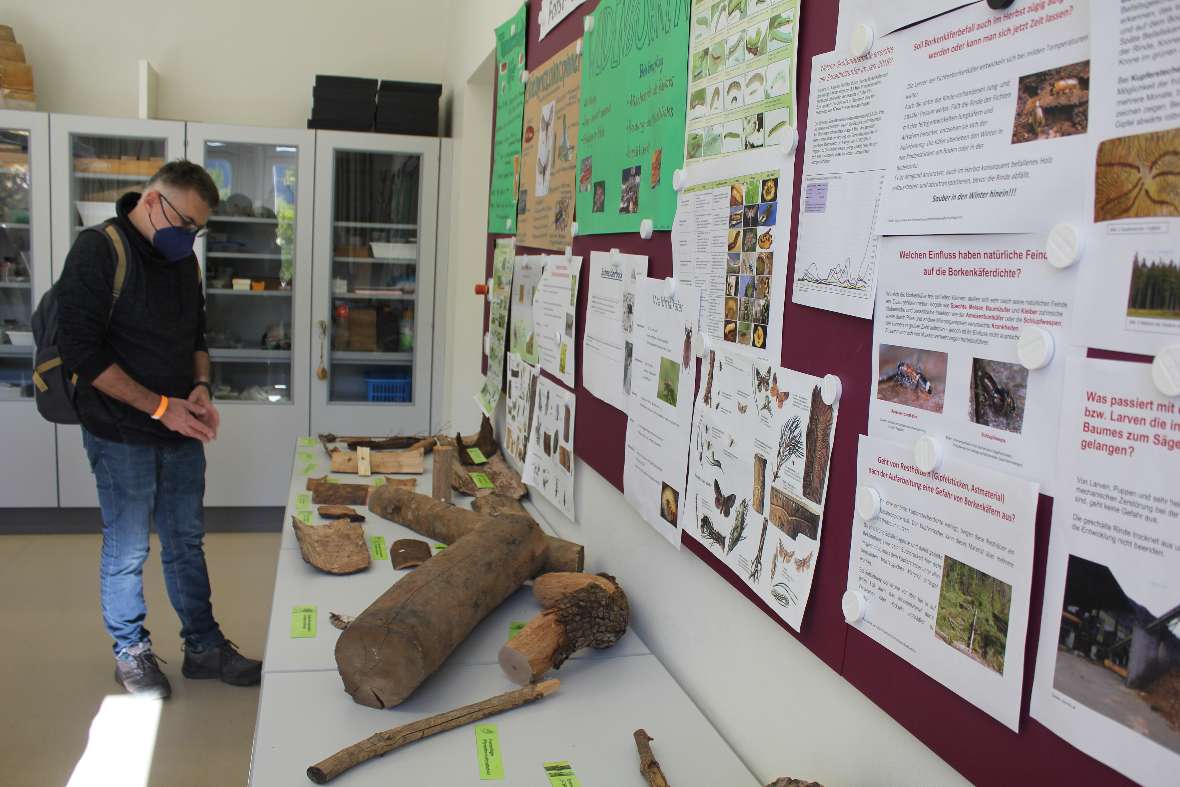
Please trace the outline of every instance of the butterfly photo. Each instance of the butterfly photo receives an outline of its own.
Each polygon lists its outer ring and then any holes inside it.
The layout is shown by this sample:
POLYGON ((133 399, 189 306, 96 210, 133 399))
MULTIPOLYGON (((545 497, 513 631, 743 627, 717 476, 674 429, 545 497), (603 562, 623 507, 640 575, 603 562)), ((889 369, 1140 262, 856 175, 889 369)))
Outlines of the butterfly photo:
POLYGON ((770 387, 770 395, 774 400, 778 409, 782 409, 783 405, 788 397, 789 393, 785 390, 780 390, 777 381, 777 374, 775 374, 770 387))
POLYGON ((770 385, 771 371, 769 367, 767 368, 765 372, 759 372, 755 366, 754 370, 756 386, 755 391, 758 392, 767 391, 770 385))
POLYGON ((736 494, 723 495, 722 491, 717 480, 714 480, 715 506, 722 516, 729 517, 736 501, 736 494))

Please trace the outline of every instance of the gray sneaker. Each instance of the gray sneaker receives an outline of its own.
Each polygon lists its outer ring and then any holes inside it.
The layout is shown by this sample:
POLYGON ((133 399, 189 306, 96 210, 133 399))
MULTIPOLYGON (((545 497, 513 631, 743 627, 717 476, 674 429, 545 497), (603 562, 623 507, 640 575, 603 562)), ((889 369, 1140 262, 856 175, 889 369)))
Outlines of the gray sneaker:
POLYGON ((170 683, 159 667, 159 658, 152 652, 150 642, 141 642, 120 652, 116 659, 115 679, 129 693, 139 696, 167 699, 171 692, 170 683))

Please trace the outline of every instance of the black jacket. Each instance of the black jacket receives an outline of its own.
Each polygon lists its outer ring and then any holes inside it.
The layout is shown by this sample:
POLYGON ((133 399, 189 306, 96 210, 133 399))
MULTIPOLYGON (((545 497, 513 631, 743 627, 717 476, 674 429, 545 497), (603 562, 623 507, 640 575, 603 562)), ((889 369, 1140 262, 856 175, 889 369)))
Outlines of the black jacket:
POLYGON ((127 242, 127 272, 121 295, 108 321, 116 263, 109 239, 99 232, 82 230, 70 251, 56 286, 59 300, 58 344, 66 368, 78 374, 76 406, 81 424, 95 436, 119 442, 157 445, 188 440, 141 412, 107 396, 91 386, 92 380, 115 362, 132 378, 156 394, 186 399, 194 384, 194 351, 208 351, 205 339, 205 305, 199 268, 194 255, 173 264, 162 257, 127 218, 141 195, 132 191, 118 201, 116 221, 127 242))

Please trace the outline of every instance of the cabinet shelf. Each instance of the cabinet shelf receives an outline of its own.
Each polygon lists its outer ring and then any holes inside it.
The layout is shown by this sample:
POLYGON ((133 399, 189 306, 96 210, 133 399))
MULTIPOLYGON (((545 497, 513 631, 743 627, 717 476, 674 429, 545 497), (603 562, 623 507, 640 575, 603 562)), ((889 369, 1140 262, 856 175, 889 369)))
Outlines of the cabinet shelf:
POLYGON ((7 345, 0 345, 0 357, 26 357, 31 359, 33 353, 34 347, 30 346, 6 344, 7 345))
POLYGON ((0 289, 27 289, 31 288, 31 282, 0 282, 0 289))
POLYGON ((210 348, 210 357, 213 362, 234 363, 271 363, 288 362, 291 357, 291 350, 236 349, 226 348, 210 348))
POLYGON ((341 221, 335 221, 334 226, 342 228, 371 229, 394 229, 405 230, 418 228, 417 224, 380 223, 370 222, 341 221))
POLYGON ((150 180, 152 176, 148 175, 133 175, 114 173, 106 173, 84 172, 75 171, 72 176, 79 180, 101 180, 121 182, 145 183, 150 180))
POLYGON ((407 366, 413 364, 413 353, 406 352, 402 353, 390 353, 347 351, 332 351, 331 356, 332 363, 344 365, 382 365, 407 366))
POLYGON ((362 263, 385 264, 414 265, 418 265, 417 258, 389 258, 367 257, 334 257, 334 262, 341 263, 362 263))
POLYGON ((259 224, 274 225, 278 223, 278 218, 251 217, 229 216, 222 216, 214 215, 209 217, 209 223, 228 223, 259 224))
POLYGON ((27 230, 31 227, 29 223, 14 223, 0 222, 0 229, 27 230))
POLYGON ((206 295, 252 296, 265 297, 290 297, 292 293, 292 289, 280 290, 236 290, 228 288, 206 288, 206 295))
POLYGON ((283 258, 281 254, 273 253, 242 252, 224 252, 220 251, 216 252, 206 252, 207 257, 213 259, 243 259, 266 260, 280 260, 283 258))
POLYGON ((397 293, 368 294, 354 293, 333 293, 332 298, 338 300, 375 300, 398 301, 415 301, 415 294, 397 293))

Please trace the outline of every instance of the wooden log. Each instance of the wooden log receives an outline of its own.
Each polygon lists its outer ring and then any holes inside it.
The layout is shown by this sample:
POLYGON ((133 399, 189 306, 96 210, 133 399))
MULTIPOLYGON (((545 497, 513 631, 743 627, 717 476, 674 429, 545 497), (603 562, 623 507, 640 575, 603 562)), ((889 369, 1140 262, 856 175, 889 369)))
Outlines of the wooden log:
POLYGON ((629 619, 629 607, 625 594, 610 575, 602 575, 612 582, 610 591, 597 583, 589 583, 560 599, 553 608, 546 610, 537 616, 501 648, 498 659, 502 669, 510 679, 522 685, 536 681, 553 669, 558 669, 571 654, 585 647, 606 648, 615 644, 626 631, 629 619))
POLYGON ((597 584, 610 593, 617 585, 607 576, 576 572, 550 572, 537 577, 533 584, 533 595, 543 609, 552 609, 565 597, 589 584, 597 584))
POLYGON ((307 769, 308 779, 317 784, 325 784, 355 766, 426 737, 448 731, 544 698, 559 689, 559 680, 550 680, 539 684, 518 689, 475 703, 388 730, 376 733, 365 740, 346 748, 307 769))
MULTIPOLYGON (((370 464, 371 472, 381 474, 420 474, 424 472, 424 450, 419 448, 396 451, 370 451, 370 464)), ((337 473, 359 473, 360 463, 357 451, 335 449, 330 452, 331 470, 337 473)))
POLYGON ((435 449, 432 470, 432 497, 441 502, 450 503, 452 499, 452 485, 454 470, 454 463, 453 454, 455 450, 452 446, 440 446, 435 449))
POLYGON ((345 519, 354 522, 365 522, 365 517, 350 506, 344 505, 321 505, 317 507, 317 512, 320 517, 331 520, 345 519))
POLYGON ((669 783, 664 775, 660 766, 651 748, 650 743, 654 739, 649 736, 644 729, 640 728, 633 733, 640 759, 639 770, 649 787, 670 787, 669 783))
POLYGON ((524 518, 488 519, 408 575, 401 578, 367 608, 339 637, 334 654, 347 693, 359 704, 379 708, 395 707, 409 697, 422 682, 435 672, 478 623, 545 565, 546 539, 536 523, 524 518))
POLYGON ((362 526, 345 519, 337 520, 321 525, 308 525, 292 516, 292 522, 303 558, 307 563, 324 572, 334 574, 351 574, 368 568, 370 562, 369 553, 362 526))
MULTIPOLYGON (((523 518, 533 521, 527 514, 516 514, 491 517, 444 503, 408 490, 386 486, 375 489, 369 501, 369 510, 381 517, 405 526, 428 538, 449 545, 471 532, 486 520, 498 521, 523 518)), ((579 571, 584 567, 584 546, 572 542, 546 535, 547 557, 541 572, 562 571, 560 572, 579 571)))

